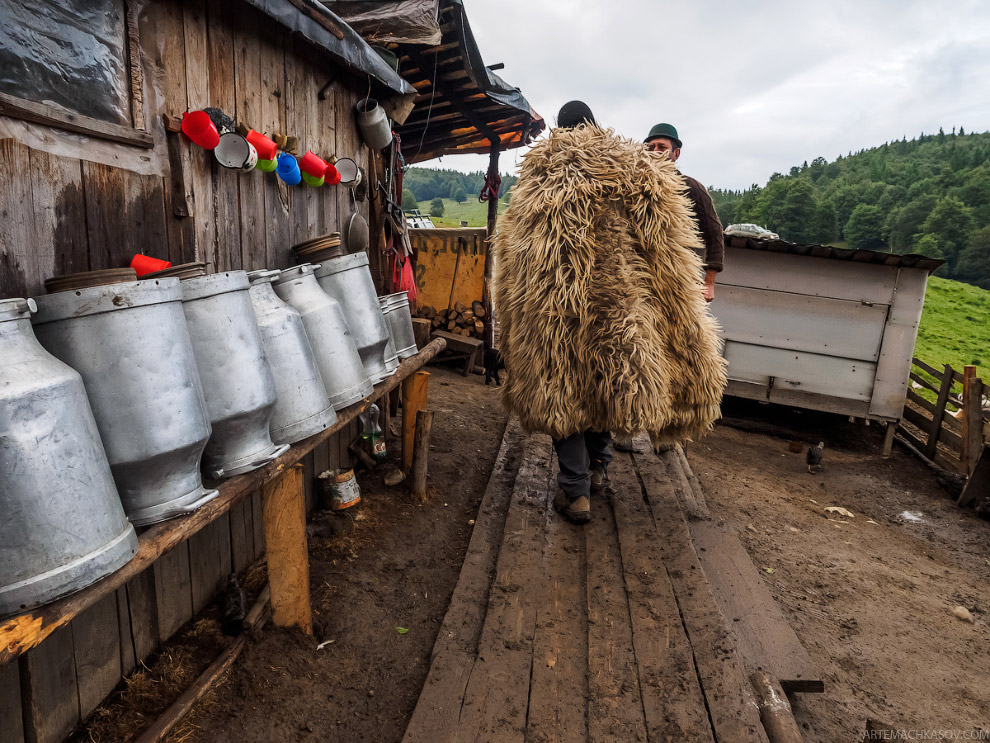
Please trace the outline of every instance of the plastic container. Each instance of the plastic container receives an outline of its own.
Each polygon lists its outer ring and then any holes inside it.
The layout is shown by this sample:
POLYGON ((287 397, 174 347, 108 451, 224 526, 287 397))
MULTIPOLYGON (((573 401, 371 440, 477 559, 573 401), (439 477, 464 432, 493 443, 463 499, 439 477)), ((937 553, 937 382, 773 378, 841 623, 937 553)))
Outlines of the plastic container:
POLYGON ((307 185, 316 188, 324 186, 325 178, 321 176, 322 177, 317 178, 303 171, 301 174, 302 179, 307 185))
POLYGON ((172 264, 168 261, 140 254, 136 254, 132 259, 130 266, 135 272, 138 277, 170 268, 172 264))
POLYGON ((247 141, 253 146, 257 152, 259 160, 274 161, 277 151, 277 145, 273 140, 261 133, 254 130, 250 130, 246 137, 247 141))
POLYGON ((192 142, 205 149, 212 150, 219 144, 220 136, 216 127, 206 112, 201 110, 186 113, 182 117, 181 130, 192 142))
POLYGON ((322 179, 325 175, 328 168, 328 163, 320 158, 309 150, 299 161, 299 167, 302 172, 309 175, 315 179, 322 179))
POLYGON ((288 185, 298 185, 301 180, 301 171, 298 163, 295 157, 288 153, 282 153, 277 157, 276 174, 288 185))

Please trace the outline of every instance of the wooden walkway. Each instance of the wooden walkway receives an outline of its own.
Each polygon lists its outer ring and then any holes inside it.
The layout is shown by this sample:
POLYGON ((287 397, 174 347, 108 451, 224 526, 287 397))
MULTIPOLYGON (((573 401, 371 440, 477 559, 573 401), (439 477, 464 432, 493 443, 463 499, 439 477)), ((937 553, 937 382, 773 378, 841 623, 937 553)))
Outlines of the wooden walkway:
POLYGON ((618 453, 610 471, 610 492, 593 500, 592 522, 582 528, 566 522, 549 506, 556 489, 552 446, 546 437, 525 438, 511 422, 479 514, 460 578, 436 642, 430 672, 405 735, 404 743, 527 741, 677 741, 737 743, 767 740, 747 675, 692 540, 689 519, 703 520, 705 507, 682 483, 688 483, 671 454, 658 457, 641 444, 634 455, 618 453))

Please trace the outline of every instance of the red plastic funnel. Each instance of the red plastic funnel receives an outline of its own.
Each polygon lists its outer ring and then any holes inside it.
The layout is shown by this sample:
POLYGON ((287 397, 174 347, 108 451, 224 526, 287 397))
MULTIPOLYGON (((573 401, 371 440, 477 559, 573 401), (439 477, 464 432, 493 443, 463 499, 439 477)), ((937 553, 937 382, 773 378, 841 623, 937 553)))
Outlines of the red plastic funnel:
POLYGON ((208 150, 214 149, 219 142, 219 133, 206 111, 193 111, 183 115, 181 128, 183 133, 196 144, 208 150))
POLYGON ((171 262, 140 254, 136 254, 131 260, 130 267, 134 269, 138 277, 142 276, 146 274, 166 269, 171 267, 171 262))
POLYGON ((247 141, 254 146, 258 154, 259 160, 274 160, 277 150, 277 145, 273 140, 261 133, 254 130, 250 130, 246 137, 247 141))
POLYGON ((317 179, 324 177, 328 169, 328 163, 317 156, 310 151, 305 154, 299 162, 299 166, 302 171, 317 179))

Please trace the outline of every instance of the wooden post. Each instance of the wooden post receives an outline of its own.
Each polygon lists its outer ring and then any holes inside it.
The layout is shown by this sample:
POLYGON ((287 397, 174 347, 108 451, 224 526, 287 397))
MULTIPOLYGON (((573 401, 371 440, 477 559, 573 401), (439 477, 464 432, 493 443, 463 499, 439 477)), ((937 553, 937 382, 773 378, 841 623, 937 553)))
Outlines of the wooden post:
POLYGON ((982 381, 976 377, 976 367, 972 365, 964 366, 962 422, 962 449, 960 459, 960 470, 961 474, 968 476, 972 473, 982 449, 982 413, 981 406, 983 387, 982 381))
POLYGON ((413 318, 412 320, 415 339, 418 348, 422 350, 429 342, 432 329, 432 321, 424 318, 413 318))
POLYGON ((309 570, 305 517, 305 492, 302 465, 296 464, 286 470, 280 478, 264 486, 262 493, 265 537, 267 548, 267 560, 273 618, 274 625, 285 627, 297 626, 307 634, 312 634, 312 616, 310 603, 309 570))
POLYGON ((421 410, 417 412, 413 454, 411 485, 413 496, 418 503, 425 503, 427 499, 427 488, 428 458, 430 442, 430 435, 433 419, 434 411, 421 410))
POLYGON ((778 681, 765 672, 754 672, 750 678, 756 694, 760 717, 770 743, 802 743, 802 738, 789 702, 778 681))
POLYGON ((409 472, 412 464, 414 439, 417 415, 419 411, 426 409, 428 402, 428 381, 430 376, 428 372, 419 371, 404 380, 401 387, 402 401, 402 443, 401 450, 403 471, 409 472))
POLYGON ((951 366, 946 364, 943 371, 943 375, 937 400, 933 414, 933 423, 925 449, 924 453, 927 458, 933 460, 936 451, 946 407, 953 383, 953 371, 951 366))
POLYGON ((895 434, 898 427, 898 421, 888 421, 886 424, 886 428, 882 448, 882 459, 888 459, 891 453, 895 434))
MULTIPOLYGON (((498 208, 498 198, 488 201, 486 248, 484 267, 483 302, 486 312, 484 320, 484 340, 486 350, 494 347, 494 321, 492 309, 493 305, 491 289, 493 270, 493 252, 492 241, 496 227, 498 208)), ((490 161, 489 170, 497 173, 500 148, 500 141, 492 140, 490 154, 490 161)))

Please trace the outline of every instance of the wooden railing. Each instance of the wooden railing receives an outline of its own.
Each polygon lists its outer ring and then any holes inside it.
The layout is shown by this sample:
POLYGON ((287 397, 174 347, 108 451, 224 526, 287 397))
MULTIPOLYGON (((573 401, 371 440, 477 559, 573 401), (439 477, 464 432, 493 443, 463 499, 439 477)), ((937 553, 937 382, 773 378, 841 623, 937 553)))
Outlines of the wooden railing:
POLYGON ((982 410, 983 393, 987 388, 976 374, 976 366, 966 366, 961 374, 946 363, 940 371, 914 357, 910 380, 912 384, 907 393, 907 400, 898 433, 928 459, 944 468, 967 476, 972 473, 981 452, 990 427, 984 417, 982 410))

